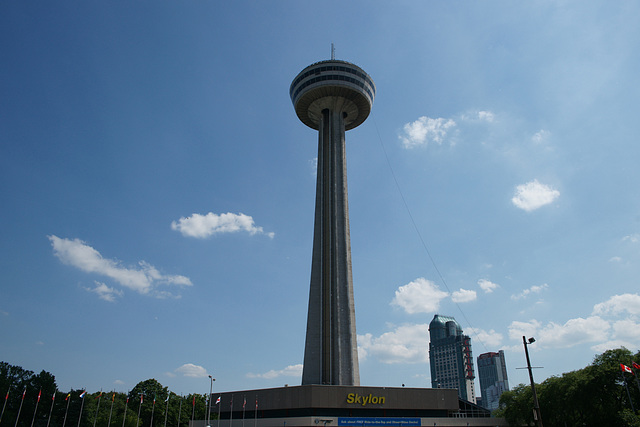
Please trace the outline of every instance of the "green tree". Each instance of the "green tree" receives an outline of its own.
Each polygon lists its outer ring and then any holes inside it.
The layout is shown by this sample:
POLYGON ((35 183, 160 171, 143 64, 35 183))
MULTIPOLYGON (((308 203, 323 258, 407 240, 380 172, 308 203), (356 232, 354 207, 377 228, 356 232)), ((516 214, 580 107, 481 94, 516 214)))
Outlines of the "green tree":
MULTIPOLYGON (((633 383, 629 384, 630 401, 623 381, 633 380, 628 373, 625 380, 619 364, 631 365, 633 360, 640 360, 640 353, 632 354, 629 350, 622 348, 607 351, 595 357, 593 363, 585 368, 549 378, 536 386, 544 424, 546 427, 595 426, 613 425, 618 426, 635 426, 640 422, 640 418, 631 411, 631 401, 637 410, 640 404, 640 393, 633 383)), ((512 425, 533 425, 533 400, 530 386, 520 385, 503 394, 500 400, 501 408, 494 414, 505 418, 512 425)))

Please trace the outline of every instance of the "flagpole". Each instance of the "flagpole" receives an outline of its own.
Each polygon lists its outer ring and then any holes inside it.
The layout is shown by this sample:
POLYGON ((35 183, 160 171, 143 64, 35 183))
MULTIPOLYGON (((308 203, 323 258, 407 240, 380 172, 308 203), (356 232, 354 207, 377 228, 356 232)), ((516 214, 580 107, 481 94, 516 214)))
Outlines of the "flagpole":
POLYGON ((51 407, 48 419, 47 426, 48 427, 49 427, 52 413, 54 407, 57 388, 56 390, 55 388, 53 393, 51 407))
POLYGON ((100 392, 100 393, 97 399, 98 399, 98 402, 95 415, 94 418, 93 427, 97 426, 96 425, 97 418, 100 404, 102 393, 102 388, 100 392))
POLYGON ((9 391, 11 386, 11 384, 10 384, 5 397, 5 401, 3 405, 2 412, 0 412, 0 422, 1 422, 5 409, 9 395, 9 391))
POLYGON ((68 411, 70 400, 71 393, 68 393, 67 397, 65 399, 67 402, 64 419, 63 418, 63 423, 62 427, 65 427, 68 411))
POLYGON ((195 393, 193 396, 192 405, 192 409, 191 422, 193 422, 195 413, 195 393))
POLYGON ((233 411, 233 394, 231 395, 230 408, 230 422, 229 427, 232 427, 233 411))
POLYGON ((153 419, 155 407, 156 400, 156 396, 154 393, 154 396, 152 408, 152 412, 151 416, 150 427, 153 427, 153 419))
POLYGON ((143 394, 140 394, 140 401, 138 413, 137 418, 137 422, 136 427, 138 427, 139 426, 140 416, 141 407, 143 402, 143 394))
POLYGON ((179 411, 177 427, 180 427, 181 412, 181 408, 183 399, 182 393, 180 397, 179 411))
POLYGON ((127 393, 126 401, 125 406, 123 418, 123 422, 122 427, 125 427, 125 423, 127 414, 128 403, 129 399, 129 393, 127 393))
POLYGON ((35 408, 34 413, 32 419, 31 427, 33 427, 35 419, 37 412, 38 407, 41 396, 41 390, 40 388, 39 392, 35 408))
POLYGON ((84 390, 82 394, 80 396, 82 401, 81 405, 80 412, 78 420, 78 427, 80 427, 81 418, 84 404, 84 397, 86 393, 86 390, 84 390))
POLYGON ((257 396, 256 394, 255 405, 255 412, 254 423, 254 427, 257 427, 257 415, 258 403, 257 396))
POLYGON ((110 423, 112 415, 112 412, 114 404, 115 396, 115 392, 113 392, 112 397, 112 402, 111 406, 110 411, 108 422, 108 423, 107 427, 110 427, 110 423))
POLYGON ((244 395, 243 398, 243 412, 242 427, 244 427, 245 420, 245 416, 246 400, 246 395, 244 395))
POLYGON ((221 394, 218 399, 219 409, 218 420, 217 427, 220 427, 221 409, 222 404, 221 399, 221 394))
POLYGON ((629 391, 625 376, 624 375, 624 369, 622 364, 621 367, 621 375, 628 397, 631 407, 633 413, 635 413, 635 411, 633 403, 631 399, 630 391, 629 391))
POLYGON ((169 401, 170 395, 170 391, 166 400, 165 417, 164 423, 164 427, 166 427, 167 422, 168 410, 169 401))
POLYGON ((17 427, 23 403, 26 392, 26 386, 23 392, 21 401, 18 413, 16 418, 15 427, 17 427))

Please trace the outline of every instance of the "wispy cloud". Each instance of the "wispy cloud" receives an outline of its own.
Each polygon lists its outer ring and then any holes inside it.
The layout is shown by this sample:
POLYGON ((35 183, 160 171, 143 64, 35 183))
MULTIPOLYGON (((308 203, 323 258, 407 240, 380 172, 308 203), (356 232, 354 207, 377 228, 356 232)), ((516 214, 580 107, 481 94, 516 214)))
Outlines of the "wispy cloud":
MULTIPOLYGON (((47 236, 52 245, 55 256, 63 263, 74 267, 84 272, 96 274, 110 278, 122 286, 144 295, 161 296, 165 293, 157 291, 157 286, 164 285, 192 286, 189 278, 179 275, 162 275, 159 270, 145 261, 139 261, 137 267, 126 267, 121 265, 119 261, 104 258, 98 251, 81 240, 75 239, 60 238, 54 235, 47 236)), ((96 282, 98 286, 90 291, 97 293, 103 299, 114 298, 121 295, 121 291, 116 290, 100 283, 96 282)))
POLYGON ((188 363, 181 366, 173 371, 186 377, 197 378, 205 378, 208 376, 208 372, 204 367, 190 363, 188 363))
POLYGON ((520 299, 525 298, 532 294, 537 294, 548 288, 548 284, 544 283, 546 284, 532 286, 529 288, 522 291, 521 293, 512 295, 511 298, 512 300, 516 300, 520 299))
POLYGON ((525 184, 519 185, 516 188, 515 194, 511 201, 517 207, 526 211, 532 211, 549 204, 556 200, 560 196, 560 192, 547 185, 539 183, 536 179, 525 184))
POLYGON ((116 298, 124 296, 124 292, 108 286, 104 283, 95 281, 95 288, 90 288, 84 287, 87 291, 95 293, 99 296, 99 298, 109 302, 115 302, 116 298))
POLYGON ((297 364, 295 365, 290 365, 280 370, 271 370, 267 372, 262 374, 258 374, 250 373, 246 374, 247 377, 252 378, 272 379, 284 376, 291 377, 297 377, 301 378, 302 376, 303 364, 297 364))
POLYGON ((436 284, 424 278, 418 278, 406 285, 400 287, 395 291, 395 296, 390 304, 403 308, 408 314, 437 312, 440 301, 448 296, 448 293, 440 290, 436 284))
POLYGON ((496 289, 500 286, 499 285, 485 279, 481 279, 477 282, 480 287, 485 293, 491 293, 496 289))
POLYGON ((260 234, 264 234, 271 238, 276 234, 272 232, 265 233, 262 227, 256 226, 252 217, 241 213, 238 214, 230 213, 217 214, 210 212, 205 215, 195 213, 188 217, 181 217, 178 221, 174 221, 170 224, 172 229, 180 232, 183 236, 203 239, 216 234, 229 233, 233 233, 241 231, 246 231, 251 235, 260 234))

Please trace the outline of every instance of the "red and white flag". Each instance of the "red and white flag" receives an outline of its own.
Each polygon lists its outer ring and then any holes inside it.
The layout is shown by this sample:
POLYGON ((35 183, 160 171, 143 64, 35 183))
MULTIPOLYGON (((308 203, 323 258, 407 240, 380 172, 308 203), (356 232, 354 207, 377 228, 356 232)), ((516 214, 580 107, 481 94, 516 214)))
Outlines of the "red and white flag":
POLYGON ((25 388, 22 395, 22 399, 23 401, 26 393, 26 386, 25 388))
POLYGON ((37 402, 39 402, 41 397, 41 390, 40 390, 37 398, 37 402))
POLYGON ((219 396, 216 401, 215 404, 219 404, 221 401, 221 396, 219 396))
POLYGON ((633 373, 632 369, 629 367, 623 364, 620 364, 621 368, 622 371, 625 372, 629 373, 633 373))
POLYGON ((640 365, 635 362, 632 362, 632 365, 634 369, 640 369, 640 365))

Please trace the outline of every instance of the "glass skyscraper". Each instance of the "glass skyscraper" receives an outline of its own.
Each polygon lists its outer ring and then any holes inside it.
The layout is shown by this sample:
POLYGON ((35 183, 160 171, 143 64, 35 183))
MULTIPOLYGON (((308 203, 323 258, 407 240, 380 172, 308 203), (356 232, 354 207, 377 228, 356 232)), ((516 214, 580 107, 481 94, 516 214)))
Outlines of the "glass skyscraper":
POLYGON ((430 340, 429 351, 432 387, 457 389, 459 397, 472 403, 476 403, 474 384, 475 379, 470 337, 463 334, 462 328, 454 318, 436 314, 429 325, 430 340))
POLYGON ((494 352, 485 353, 478 356, 478 370, 482 399, 482 406, 492 411, 498 409, 500 396, 503 392, 509 390, 506 366, 504 355, 504 351, 500 350, 498 353, 494 352))

